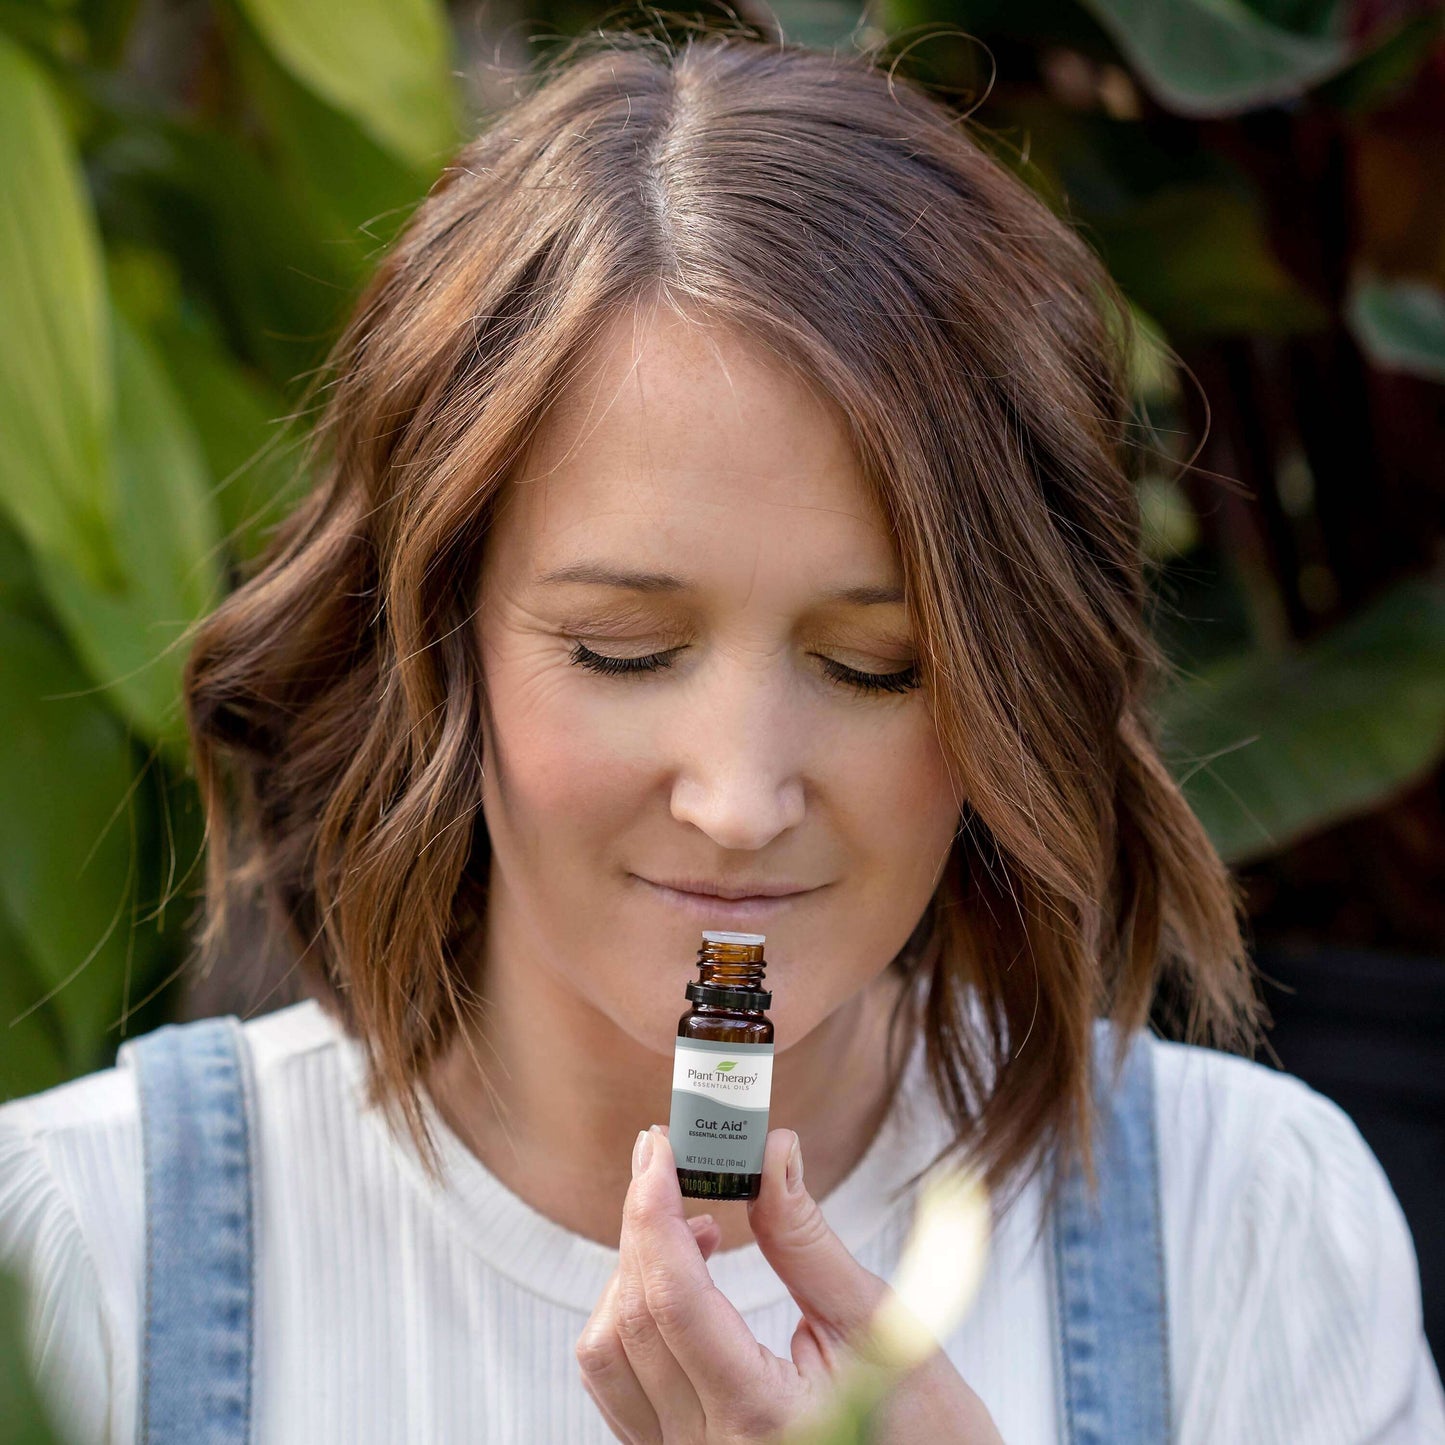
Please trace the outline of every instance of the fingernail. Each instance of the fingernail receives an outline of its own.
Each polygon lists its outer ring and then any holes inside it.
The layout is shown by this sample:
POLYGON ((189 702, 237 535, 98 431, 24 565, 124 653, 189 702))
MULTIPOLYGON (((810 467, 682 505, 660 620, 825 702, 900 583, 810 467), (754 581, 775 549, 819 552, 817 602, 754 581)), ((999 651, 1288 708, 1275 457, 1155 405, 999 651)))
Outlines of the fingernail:
POLYGON ((803 1178, 803 1164, 799 1140, 796 1134, 787 1160, 786 1173, 786 1185, 789 1193, 798 1193, 801 1187, 803 1178))
POLYGON ((710 1224, 714 1222, 714 1217, 709 1213, 704 1213, 699 1215, 690 1217, 687 1222, 694 1231, 698 1231, 710 1224))
POLYGON ((641 1130, 635 1143, 632 1159, 632 1172, 634 1178, 638 1177, 646 1168, 650 1159, 652 1150, 652 1135, 650 1130, 641 1130))

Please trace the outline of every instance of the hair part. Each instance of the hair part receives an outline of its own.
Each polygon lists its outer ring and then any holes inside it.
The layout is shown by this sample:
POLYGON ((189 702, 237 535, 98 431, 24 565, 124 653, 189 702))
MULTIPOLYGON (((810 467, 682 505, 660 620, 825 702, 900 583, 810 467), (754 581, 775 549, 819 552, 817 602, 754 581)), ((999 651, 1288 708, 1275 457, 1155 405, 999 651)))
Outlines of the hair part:
POLYGON ((995 1191, 1023 1181, 1052 1150, 1089 1160, 1092 1026, 1097 1016, 1117 1022, 1122 1043, 1146 1022, 1161 979, 1186 1000, 1189 1037, 1226 1046, 1250 1042, 1259 1019, 1238 888, 1160 757, 1148 705, 1168 665, 1147 627, 1127 366, 1132 327, 1127 304, 1088 246, 923 89, 871 61, 716 30, 673 45, 642 34, 606 31, 577 41, 452 161, 374 272, 319 376, 329 393, 305 454, 315 483, 248 577, 197 630, 184 693, 209 841, 201 953, 209 966, 225 954, 233 903, 258 898, 305 975, 368 1052, 370 1101, 409 1130, 430 1169, 438 1163, 418 1089, 477 996, 467 969, 484 910, 491 851, 481 812, 483 680, 471 630, 479 556, 491 515, 547 412, 619 311, 665 304, 696 323, 745 331, 835 403, 899 548, 926 692, 963 807, 959 833, 927 915, 894 965, 919 981, 928 1072, 966 1151, 995 1191))

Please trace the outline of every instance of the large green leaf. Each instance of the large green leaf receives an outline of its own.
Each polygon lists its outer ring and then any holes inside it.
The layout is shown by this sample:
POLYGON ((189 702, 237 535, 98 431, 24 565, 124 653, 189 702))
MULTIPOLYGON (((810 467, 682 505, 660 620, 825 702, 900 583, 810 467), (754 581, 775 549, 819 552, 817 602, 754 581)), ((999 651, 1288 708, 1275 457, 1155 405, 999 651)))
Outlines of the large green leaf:
POLYGON ((84 28, 85 36, 84 54, 89 63, 96 66, 115 67, 124 63, 126 46, 142 7, 141 0, 61 0, 84 28))
POLYGON ((0 902, 55 1013, 70 1073, 89 1067, 95 1048, 118 1009, 137 944, 131 932, 133 753, 123 728, 55 633, 28 620, 0 613, 0 656, 4 666, 0 691, 0 861, 0 902))
POLYGON ((351 116, 299 82, 274 56, 249 26, 235 26, 233 51, 249 97, 266 123, 278 178, 326 245, 349 265, 358 280, 370 272, 377 253, 394 238, 434 180, 444 156, 438 155, 424 168, 406 163, 379 143, 351 116))
POLYGON ((1366 809, 1414 781, 1437 762, 1445 746, 1445 583, 1411 580, 1319 640, 1278 657, 1251 655, 1216 664, 1177 686, 1160 702, 1165 748, 1191 802, 1225 858, 1235 863, 1282 849, 1299 838, 1366 809))
POLYGON ((219 520, 231 556, 247 560, 257 553, 272 528, 287 514, 305 488, 301 451, 305 435, 295 432, 286 399, 228 353, 212 329, 185 296, 172 258, 153 250, 127 246, 114 250, 111 257, 112 293, 120 310, 152 340, 165 365, 175 394, 183 403, 203 452, 219 520))
POLYGON ((187 627, 222 600, 223 576, 220 536, 203 451, 151 343, 136 332, 120 310, 111 311, 118 387, 115 451, 119 499, 114 538, 126 565, 126 584, 119 592, 99 592, 61 561, 40 557, 38 569, 51 604, 96 683, 108 690, 125 715, 148 741, 159 741, 174 763, 184 762, 187 738, 179 699, 187 627))
POLYGON ((26 946, 0 906, 0 1101, 35 1093, 65 1081, 70 1075, 67 1047, 53 1006, 42 1001, 47 991, 27 956, 26 946))
POLYGON ((53 620, 51 610, 43 595, 32 558, 19 534, 0 512, 0 612, 21 616, 44 625, 51 625, 53 620))
POLYGON ((1429 282, 1361 276, 1352 286, 1345 310, 1348 325, 1358 344, 1379 367, 1445 383, 1445 292, 1429 282))
POLYGON ((1287 334, 1322 327, 1328 319, 1325 309, 1303 292, 1275 258, 1256 210, 1245 197, 1224 185, 1170 186, 1104 216, 1089 219, 1092 233, 1110 269, 1133 301, 1158 322, 1170 339, 1240 332, 1287 334))
POLYGON ((358 123, 401 160, 421 170, 433 170, 458 143, 457 100, 451 76, 452 46, 445 9, 439 0, 237 0, 240 7, 275 56, 303 84, 358 123))
POLYGON ((188 300, 213 314, 230 351, 263 371, 272 384, 291 395, 295 381, 319 363, 347 311, 362 270, 356 247, 337 245, 335 229, 323 234, 324 217, 293 197, 276 173, 234 137, 167 120, 123 105, 100 90, 96 102, 110 101, 106 116, 112 133, 90 156, 100 212, 111 236, 168 254, 179 270, 188 300))
POLYGON ((101 251, 78 163, 56 99, 43 75, 23 52, 0 33, 0 255, 0 438, 0 502, 34 549, 61 558, 94 589, 118 588, 123 574, 111 534, 116 505, 109 452, 112 400, 109 339, 101 251))
POLYGON ((1339 1, 1306 7, 1305 29, 1287 28, 1276 20, 1298 18, 1299 7, 1277 8, 1273 19, 1262 5, 1236 0, 1082 0, 1136 69, 1141 81, 1165 107, 1185 115, 1204 116, 1231 114, 1292 98, 1342 68, 1352 58, 1346 35, 1346 6, 1339 1))
POLYGON ((1002 41, 1014 48, 1065 47, 1104 61, 1115 57, 1115 45, 1084 6, 1052 0, 871 0, 866 8, 870 22, 892 38, 892 53, 904 52, 909 69, 952 84, 967 76, 973 84, 986 83, 998 60, 990 48, 1002 41))
POLYGON ((1169 187, 1206 186, 1248 191, 1249 177, 1218 154, 1196 146, 1181 151, 1177 135, 1111 117, 1102 112, 1082 112, 1066 107, 1046 94, 1026 92, 991 102, 990 114, 998 116, 998 134, 984 130, 978 138, 1057 210, 1075 219, 1093 220, 1115 214, 1169 187))
POLYGON ((55 1431, 37 1383, 32 1374, 32 1356, 26 1330, 30 1299, 29 1290, 17 1274, 0 1269, 0 1429, 4 1445, 59 1445, 60 1437, 55 1431))
MULTIPOLYGON (((33 1009, 47 991, 41 977, 30 962, 27 948, 0 900, 0 1101, 49 1087, 69 1077, 68 1050, 54 1008, 47 1003, 33 1009)), ((16 620, 49 638, 58 653, 65 653, 65 642, 53 629, 51 614, 41 594, 31 559, 19 535, 0 517, 0 616, 16 620)), ((0 688, 13 685, 12 660, 0 656, 0 688)))
POLYGON ((1372 48, 1363 51, 1340 73, 1324 83, 1316 92, 1315 99, 1358 116, 1398 99, 1414 81, 1445 33, 1445 13, 1437 8, 1412 17, 1397 28, 1371 38, 1372 48))
POLYGON ((1176 136, 1172 142, 1137 125, 1098 115, 1081 115, 1046 100, 1010 98, 998 107, 1004 130, 1029 157, 1026 165, 1007 144, 995 147, 997 156, 1092 241, 1136 307, 1148 313, 1170 339, 1239 332, 1291 333, 1324 325, 1326 310, 1307 295, 1276 258, 1265 229, 1263 204, 1249 175, 1217 153, 1194 146, 1182 152, 1176 136))
POLYGON ((207 462, 220 521, 231 553, 242 561, 255 557, 272 531, 298 501, 307 484, 301 457, 301 437, 285 427, 288 410, 282 397, 234 364, 230 357, 206 337, 176 325, 154 335, 172 379, 183 399, 207 462))
POLYGON ((861 0, 774 0, 771 10, 788 41, 819 49, 835 50, 850 40, 865 19, 865 6, 861 0))

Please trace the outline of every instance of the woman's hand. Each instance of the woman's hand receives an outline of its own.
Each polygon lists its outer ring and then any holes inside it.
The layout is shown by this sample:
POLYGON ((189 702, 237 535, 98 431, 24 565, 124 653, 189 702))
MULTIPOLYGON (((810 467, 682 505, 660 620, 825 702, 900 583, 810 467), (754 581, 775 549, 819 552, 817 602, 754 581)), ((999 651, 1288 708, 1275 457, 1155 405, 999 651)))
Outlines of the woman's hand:
MULTIPOLYGON (((575 1346, 585 1386, 618 1439, 652 1445, 717 1445, 775 1440, 784 1432, 825 1418, 836 1401, 838 1384, 851 1366, 875 1373, 888 1365, 867 1335, 876 1312, 893 1287, 859 1264, 833 1231, 803 1184, 800 1155, 791 1175, 787 1165, 798 1136, 788 1129, 768 1132, 760 1194, 748 1207, 755 1240, 803 1313, 785 1360, 759 1344, 736 1309, 714 1284, 705 1261, 720 1240, 711 1216, 686 1219, 666 1127, 655 1125, 639 1139, 624 1209, 619 1264, 575 1346)), ((878 1416, 874 1439, 904 1445, 996 1445, 1000 1438, 982 1402, 938 1348, 897 1378, 878 1416)))

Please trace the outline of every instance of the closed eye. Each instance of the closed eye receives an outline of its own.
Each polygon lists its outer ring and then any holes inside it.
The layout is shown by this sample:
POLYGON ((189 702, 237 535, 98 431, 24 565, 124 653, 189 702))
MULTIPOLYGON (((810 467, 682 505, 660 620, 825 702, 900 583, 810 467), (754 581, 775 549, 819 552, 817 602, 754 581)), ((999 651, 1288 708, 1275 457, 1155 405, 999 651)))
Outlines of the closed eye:
MULTIPOLYGON (((915 689, 922 683, 916 664, 896 673, 877 674, 858 671, 819 654, 826 674, 835 681, 863 693, 904 693, 915 689)), ((685 649, 679 648, 634 658, 617 658, 597 653, 575 640, 568 660, 574 664, 599 673, 616 676, 660 671, 672 665, 673 657, 685 649)))

